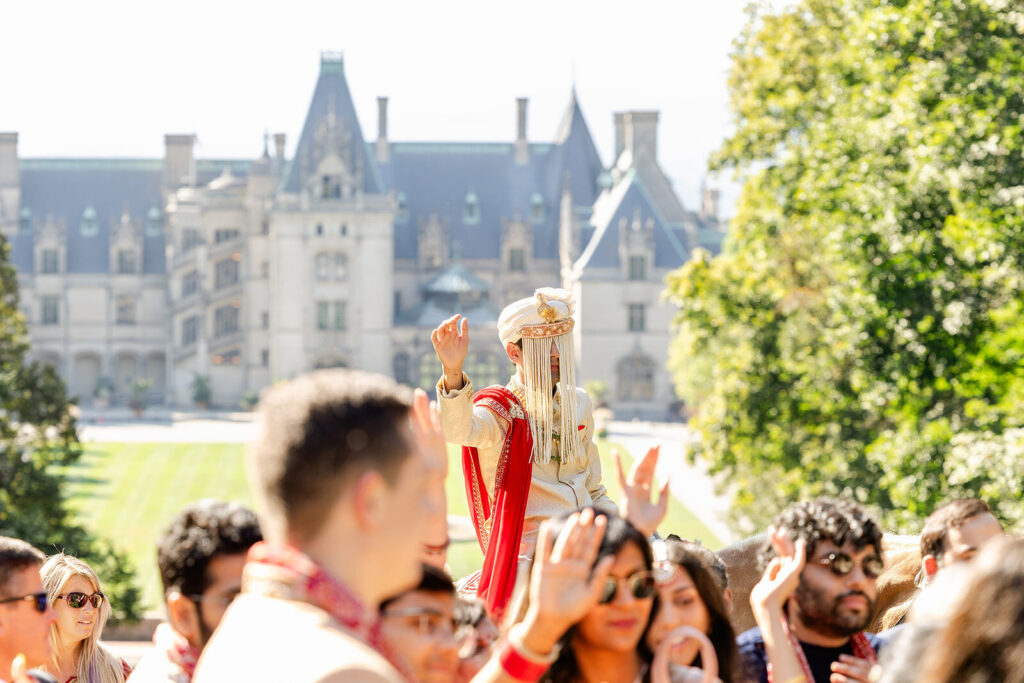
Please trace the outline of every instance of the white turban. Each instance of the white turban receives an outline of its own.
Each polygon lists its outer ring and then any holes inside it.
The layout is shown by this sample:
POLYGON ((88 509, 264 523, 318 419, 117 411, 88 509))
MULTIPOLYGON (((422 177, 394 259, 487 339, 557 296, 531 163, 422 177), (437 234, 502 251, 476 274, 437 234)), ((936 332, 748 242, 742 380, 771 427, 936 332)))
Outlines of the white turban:
POLYGON ((574 312, 574 302, 570 291, 559 288, 541 288, 536 291, 534 296, 521 299, 510 304, 503 309, 498 320, 498 328, 499 336, 503 344, 515 343, 525 335, 519 330, 525 326, 534 326, 571 319, 574 312), (553 313, 547 311, 543 306, 547 306, 553 313), (543 317, 540 311, 546 312, 543 317))
POLYGON ((571 463, 582 456, 581 436, 578 429, 573 347, 574 305, 572 295, 568 290, 557 288, 543 288, 535 291, 535 295, 512 303, 503 310, 498 321, 499 336, 504 344, 515 343, 522 340, 524 385, 526 390, 525 407, 533 439, 533 457, 535 462, 547 463, 554 457, 564 463, 571 463), (551 375, 550 362, 552 343, 559 353, 559 375, 557 387, 561 412, 556 432, 553 413, 553 396, 555 388, 551 375))

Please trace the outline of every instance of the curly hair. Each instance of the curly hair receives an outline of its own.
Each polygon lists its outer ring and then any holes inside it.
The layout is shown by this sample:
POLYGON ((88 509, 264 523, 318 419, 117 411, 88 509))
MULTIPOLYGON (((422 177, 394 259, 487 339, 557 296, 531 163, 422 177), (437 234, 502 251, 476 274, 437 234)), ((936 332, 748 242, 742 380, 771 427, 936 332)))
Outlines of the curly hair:
MULTIPOLYGON (((830 540, 839 547, 850 541, 858 550, 871 544, 882 557, 882 531, 877 524, 857 503, 846 500, 826 498, 819 498, 792 504, 775 518, 772 525, 777 529, 782 529, 793 542, 803 538, 807 546, 807 556, 811 557, 821 541, 830 540)), ((761 549, 760 558, 762 566, 766 566, 775 555, 770 541, 761 549)))
POLYGON ((165 593, 175 590, 185 595, 202 595, 211 583, 206 569, 215 557, 243 553, 262 538, 258 520, 254 512, 238 503, 205 499, 188 505, 174 518, 157 543, 157 561, 165 593))

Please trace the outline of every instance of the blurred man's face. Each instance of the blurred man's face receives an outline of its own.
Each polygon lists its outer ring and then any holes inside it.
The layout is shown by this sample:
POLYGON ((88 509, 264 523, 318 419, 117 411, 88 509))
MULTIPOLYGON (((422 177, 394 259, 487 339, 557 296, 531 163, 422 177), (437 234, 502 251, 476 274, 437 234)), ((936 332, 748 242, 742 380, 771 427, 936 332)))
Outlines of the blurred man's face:
POLYGON ((383 610, 381 624, 382 634, 391 650, 399 656, 409 669, 413 679, 422 683, 453 683, 459 663, 454 621, 455 594, 430 592, 414 590, 408 592, 391 603, 383 610))
POLYGON ((246 560, 246 552, 213 556, 206 569, 206 575, 210 583, 201 596, 197 607, 199 612, 201 637, 200 650, 204 647, 221 621, 228 606, 241 591, 242 573, 246 560))
MULTIPOLYGON (((44 665, 49 661, 51 654, 50 634, 51 626, 58 618, 52 606, 48 604, 43 612, 38 612, 36 600, 18 600, 0 605, 0 637, 3 641, 0 645, 0 651, 10 654, 12 658, 19 653, 24 654, 29 667, 44 665)), ((29 566, 11 574, 6 586, 0 595, 0 599, 10 598, 44 592, 39 573, 39 566, 29 566)), ((0 672, 1 676, 8 672, 0 672)))
MULTIPOLYGON (((868 545, 858 551, 850 541, 839 547, 829 539, 820 542, 808 558, 801 576, 801 581, 794 594, 797 617, 804 627, 823 636, 831 638, 846 637, 864 629, 868 624, 873 613, 877 596, 876 587, 877 574, 865 567, 870 567, 878 556, 874 546, 868 545), (839 574, 828 565, 829 557, 851 558, 850 572, 839 574)), ((841 566, 837 563, 831 566, 841 566)))
POLYGON ((1000 536, 1004 533, 1001 525, 992 514, 986 512, 971 517, 958 527, 952 528, 948 531, 942 558, 942 565, 947 566, 960 562, 968 561, 980 550, 982 546, 993 538, 1000 536))

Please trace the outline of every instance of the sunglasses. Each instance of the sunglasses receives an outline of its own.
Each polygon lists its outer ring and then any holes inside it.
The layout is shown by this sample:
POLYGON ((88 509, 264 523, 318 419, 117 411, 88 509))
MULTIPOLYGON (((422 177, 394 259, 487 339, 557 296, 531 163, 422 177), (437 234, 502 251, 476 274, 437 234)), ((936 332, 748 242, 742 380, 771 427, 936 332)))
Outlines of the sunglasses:
MULTIPOLYGON (((816 561, 820 565, 829 568, 837 576, 845 576, 852 572, 854 567, 854 561, 848 554, 841 552, 832 552, 816 561)), ((884 570, 884 562, 878 555, 869 555, 861 561, 860 566, 865 576, 872 579, 878 578, 884 570)))
POLYGON ((598 604, 607 604, 613 601, 617 595, 620 583, 625 581, 635 599, 645 599, 651 597, 656 589, 655 577, 651 571, 640 571, 622 579, 611 577, 607 578, 598 604))
POLYGON ((104 603, 105 596, 102 592, 98 592, 88 595, 82 592, 72 592, 64 595, 58 595, 57 599, 64 599, 70 608, 77 609, 84 607, 87 602, 91 603, 94 608, 98 609, 104 603))
POLYGON ((35 601, 34 607, 38 612, 42 613, 46 611, 48 604, 48 596, 46 591, 0 600, 0 604, 31 600, 35 601))

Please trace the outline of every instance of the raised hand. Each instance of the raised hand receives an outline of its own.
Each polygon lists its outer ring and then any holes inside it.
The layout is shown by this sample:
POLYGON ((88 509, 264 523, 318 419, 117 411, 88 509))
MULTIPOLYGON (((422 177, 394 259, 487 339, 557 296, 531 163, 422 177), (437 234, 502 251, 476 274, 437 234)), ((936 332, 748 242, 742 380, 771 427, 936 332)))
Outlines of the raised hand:
POLYGON ((523 625, 524 629, 523 642, 534 652, 546 653, 552 649, 566 630, 583 618, 598 602, 605 581, 614 563, 614 556, 607 556, 593 566, 608 522, 604 516, 596 516, 593 509, 588 508, 569 517, 557 539, 552 535, 549 521, 543 524, 539 532, 530 583, 529 606, 523 625))
POLYGON ((445 385, 450 390, 462 388, 462 367, 468 352, 468 321, 457 314, 442 322, 432 333, 431 339, 435 352, 441 363, 445 377, 445 385), (454 379, 457 386, 452 386, 454 379))
POLYGON ((646 536, 652 535, 666 516, 669 499, 668 491, 669 483, 667 479, 660 488, 656 503, 652 498, 654 474, 660 450, 660 445, 649 449, 643 457, 634 462, 627 476, 623 470, 620 452, 616 450, 612 454, 621 494, 620 506, 622 515, 646 536))
POLYGON ((799 585, 801 573, 806 563, 806 542, 800 538, 795 545, 786 535, 784 530, 769 529, 769 537, 777 556, 771 560, 761 579, 753 588, 750 595, 751 606, 756 616, 760 613, 775 616, 781 613, 783 606, 799 585))
POLYGON ((447 448, 445 438, 440 426, 435 403, 430 402, 425 391, 419 388, 415 390, 410 419, 416 445, 423 455, 426 466, 426 474, 430 495, 433 502, 431 527, 424 542, 434 546, 442 544, 447 540, 446 495, 444 486, 448 468, 447 448))

